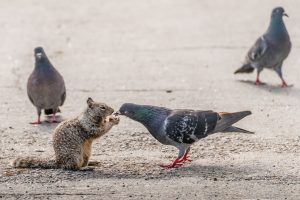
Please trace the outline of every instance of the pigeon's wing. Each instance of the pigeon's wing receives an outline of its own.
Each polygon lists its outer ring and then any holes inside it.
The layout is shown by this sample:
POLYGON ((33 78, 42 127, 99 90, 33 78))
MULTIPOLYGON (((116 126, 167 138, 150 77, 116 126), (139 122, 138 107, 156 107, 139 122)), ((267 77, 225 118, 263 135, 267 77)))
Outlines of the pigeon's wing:
POLYGON ((195 136, 199 139, 205 137, 214 131, 215 128, 218 120, 220 120, 220 118, 219 114, 213 111, 196 111, 196 113, 198 120, 197 128, 195 132, 195 136))
POLYGON ((64 91, 62 95, 61 96, 61 102, 60 106, 62 106, 63 105, 66 98, 66 90, 64 87, 64 91))
POLYGON ((252 61, 253 62, 254 62, 262 58, 265 54, 268 48, 268 46, 267 42, 264 38, 264 36, 263 36, 259 38, 258 38, 254 45, 251 47, 247 55, 248 59, 252 61))
POLYGON ((181 143, 190 144, 194 143, 197 139, 194 134, 197 128, 198 120, 197 116, 191 111, 185 111, 181 110, 173 113, 167 118, 165 130, 166 132, 166 136, 170 139, 178 143, 181 143))
POLYGON ((32 74, 31 74, 27 82, 27 94, 29 98, 29 99, 33 105, 35 105, 32 95, 32 90, 31 92, 32 86, 32 74))
POLYGON ((166 127, 166 135, 172 140, 179 143, 191 144, 200 139, 205 137, 213 132, 220 117, 217 112, 209 111, 204 111, 178 110, 172 114, 167 118, 166 127))
POLYGON ((34 103, 34 102, 30 94, 28 93, 29 100, 30 100, 33 105, 34 103))

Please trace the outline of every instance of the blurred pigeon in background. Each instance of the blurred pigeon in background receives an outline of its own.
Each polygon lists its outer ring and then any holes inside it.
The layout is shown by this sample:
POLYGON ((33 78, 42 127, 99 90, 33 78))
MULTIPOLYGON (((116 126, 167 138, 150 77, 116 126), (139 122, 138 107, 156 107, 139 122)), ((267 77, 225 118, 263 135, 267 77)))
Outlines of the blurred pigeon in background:
POLYGON ((42 47, 38 47, 34 49, 35 62, 35 66, 33 71, 29 77, 27 84, 27 93, 30 100, 37 109, 38 119, 36 122, 32 122, 32 124, 41 124, 40 116, 43 108, 45 113, 47 115, 53 114, 53 115, 50 121, 52 123, 58 122, 56 119, 55 115, 59 110, 59 106, 62 106, 65 100, 66 96, 66 92, 64 80, 60 74, 53 66, 50 62, 45 53, 42 47))
POLYGON ((282 87, 287 87, 288 85, 284 79, 282 73, 282 68, 283 62, 288 56, 290 52, 291 48, 291 44, 289 35, 286 28, 283 20, 283 16, 288 16, 282 7, 274 8, 271 14, 271 19, 269 27, 264 35, 257 39, 255 43, 250 49, 246 56, 245 61, 242 67, 238 69, 234 72, 235 74, 240 73, 248 73, 253 72, 256 67, 257 71, 257 75, 256 84, 259 85, 264 84, 260 81, 259 76, 260 72, 265 68, 274 69, 281 79, 282 81, 282 87))
POLYGON ((187 156, 191 145, 201 139, 206 137, 211 134, 218 132, 231 132, 254 133, 249 131, 232 126, 235 123, 252 113, 249 111, 245 111, 233 113, 229 113, 208 111, 186 110, 187 109, 177 110, 172 110, 167 108, 145 105, 140 105, 129 103, 124 103, 116 114, 124 115, 136 121, 141 123, 146 127, 153 137, 157 139, 161 143, 165 145, 172 145, 179 149, 178 157, 170 164, 160 166, 167 168, 171 168, 181 166, 183 162, 190 161, 187 156))

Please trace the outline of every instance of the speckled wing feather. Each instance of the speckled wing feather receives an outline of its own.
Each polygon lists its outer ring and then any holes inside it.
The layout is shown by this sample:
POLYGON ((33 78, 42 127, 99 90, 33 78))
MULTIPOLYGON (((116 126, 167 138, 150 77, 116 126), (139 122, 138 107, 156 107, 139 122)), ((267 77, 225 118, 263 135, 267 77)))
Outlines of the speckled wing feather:
POLYGON ((166 136, 172 140, 178 143, 192 144, 193 143, 201 138, 205 137, 211 132, 212 132, 216 124, 218 118, 218 114, 214 112, 206 111, 177 111, 170 115, 167 119, 165 128, 166 136))
POLYGON ((252 62, 256 62, 260 60, 265 54, 268 48, 268 45, 266 41, 263 36, 259 38, 258 38, 254 45, 251 47, 247 55, 247 59, 252 62))
POLYGON ((266 56, 268 47, 267 43, 263 36, 259 38, 258 38, 254 45, 251 47, 247 54, 243 65, 238 69, 234 72, 235 74, 240 73, 250 73, 254 71, 254 68, 258 67, 264 58, 264 60, 268 60, 263 57, 267 57, 266 58, 269 56, 266 56))

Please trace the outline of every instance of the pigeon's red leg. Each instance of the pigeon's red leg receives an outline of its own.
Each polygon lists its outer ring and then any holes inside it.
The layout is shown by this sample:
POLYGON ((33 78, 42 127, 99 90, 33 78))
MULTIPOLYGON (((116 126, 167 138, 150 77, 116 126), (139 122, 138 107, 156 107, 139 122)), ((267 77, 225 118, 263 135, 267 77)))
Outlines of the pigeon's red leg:
POLYGON ((292 87, 294 85, 288 85, 284 79, 282 78, 281 77, 282 83, 281 87, 283 88, 288 87, 292 87))
POLYGON ((35 124, 33 125, 40 124, 41 124, 40 118, 41 114, 41 110, 42 109, 38 108, 37 109, 38 120, 36 122, 32 122, 29 124, 35 124))
POLYGON ((260 80, 259 76, 261 71, 262 71, 262 69, 258 69, 257 71, 257 75, 255 85, 264 85, 265 83, 260 81, 260 80))
POLYGON ((193 160, 188 159, 188 154, 190 150, 190 147, 188 147, 185 152, 183 156, 180 158, 178 158, 171 163, 166 165, 160 165, 161 167, 166 168, 173 168, 178 167, 183 165, 183 162, 189 161, 190 162, 193 160))
POLYGON ((182 157, 182 158, 179 159, 179 162, 186 162, 184 161, 192 162, 192 160, 188 159, 188 154, 190 150, 190 146, 186 151, 185 153, 182 157))
POLYGON ((161 167, 169 169, 169 168, 173 168, 178 167, 182 165, 182 163, 179 163, 182 161, 179 161, 178 157, 177 159, 172 162, 172 163, 164 165, 165 164, 160 165, 161 167))
POLYGON ((259 73, 257 76, 257 78, 255 84, 256 85, 264 85, 265 83, 260 81, 259 77, 259 73))
POLYGON ((36 125, 37 124, 41 124, 40 117, 41 116, 38 116, 38 120, 35 122, 30 122, 30 124, 36 125))

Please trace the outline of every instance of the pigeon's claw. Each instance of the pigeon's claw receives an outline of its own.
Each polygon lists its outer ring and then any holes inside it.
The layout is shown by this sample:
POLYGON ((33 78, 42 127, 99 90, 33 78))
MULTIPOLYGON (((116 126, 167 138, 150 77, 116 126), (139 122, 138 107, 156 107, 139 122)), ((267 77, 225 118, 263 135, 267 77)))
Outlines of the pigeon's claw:
POLYGON ((33 122, 29 122, 31 123, 29 124, 36 125, 43 123, 40 121, 40 116, 39 116, 37 121, 33 122))
POLYGON ((189 160, 187 156, 185 157, 184 157, 179 160, 180 162, 184 162, 189 161, 187 162, 192 162, 192 160, 190 158, 189 160))
POLYGON ((30 122, 30 124, 35 125, 41 124, 41 121, 39 119, 38 121, 32 122, 30 122))
POLYGON ((52 123, 59 123, 62 122, 57 120, 55 115, 51 116, 53 117, 47 122, 52 123))
POLYGON ((282 82, 281 87, 284 88, 289 87, 293 87, 293 85, 288 85, 284 79, 282 79, 282 82))
POLYGON ((173 163, 167 164, 162 164, 159 166, 167 169, 179 167, 183 165, 179 159, 177 157, 177 159, 172 162, 173 163))
POLYGON ((261 81, 259 80, 261 79, 256 79, 255 85, 264 85, 267 84, 261 81))
POLYGON ((164 164, 158 165, 163 168, 168 169, 179 167, 183 165, 182 163, 174 163, 176 164, 173 163, 169 164, 164 164))

